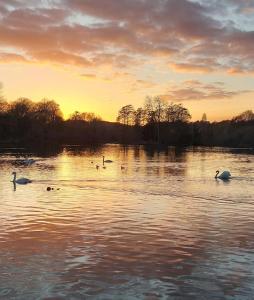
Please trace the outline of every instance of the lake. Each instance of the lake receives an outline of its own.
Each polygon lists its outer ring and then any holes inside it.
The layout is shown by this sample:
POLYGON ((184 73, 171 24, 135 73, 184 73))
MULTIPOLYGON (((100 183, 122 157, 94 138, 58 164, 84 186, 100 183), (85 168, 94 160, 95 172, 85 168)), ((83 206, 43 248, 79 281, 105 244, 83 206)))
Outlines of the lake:
POLYGON ((254 287, 254 150, 242 149, 200 148, 177 149, 173 148, 156 149, 157 147, 106 145, 102 147, 87 148, 68 146, 52 151, 27 151, 23 149, 0 149, 0 271, 0 299, 109 299, 143 299, 147 300, 166 299, 253 299, 254 287), (30 184, 13 186, 12 171, 17 171, 17 177, 26 177, 34 181, 30 184), (214 179, 216 170, 229 170, 233 178, 227 182, 214 179), (16 162, 25 155, 35 158, 36 162, 30 166, 22 166, 16 162), (102 168, 102 155, 114 162, 105 164, 106 168, 102 168), (48 192, 47 187, 54 187, 48 192), (97 171, 96 164, 100 166, 97 171))

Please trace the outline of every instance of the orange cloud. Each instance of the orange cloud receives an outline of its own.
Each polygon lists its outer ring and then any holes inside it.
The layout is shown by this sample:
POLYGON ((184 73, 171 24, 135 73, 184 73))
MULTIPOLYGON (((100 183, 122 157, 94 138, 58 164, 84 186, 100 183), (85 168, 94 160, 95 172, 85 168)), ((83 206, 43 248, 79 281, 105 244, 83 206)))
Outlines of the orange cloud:
MULTIPOLYGON (((0 54, 2 49, 11 48, 15 54, 23 57, 24 62, 45 62, 61 64, 67 64, 80 67, 108 65, 118 68, 128 68, 130 64, 145 64, 153 58, 159 56, 163 62, 168 63, 174 71, 181 72, 209 73, 217 70, 232 73, 238 70, 242 72, 252 74, 254 70, 254 32, 239 22, 235 23, 235 19, 245 17, 247 21, 252 15, 252 6, 249 1, 226 0, 222 3, 218 1, 207 2, 202 0, 167 0, 163 1, 143 0, 62 0, 48 2, 46 6, 44 1, 29 0, 24 2, 16 0, 2 0, 0 4, 0 54), (220 18, 223 12, 225 18, 220 18), (230 15, 233 10, 234 16, 230 15)), ((18 58, 10 53, 8 59, 16 62, 18 58)), ((3 49, 2 54, 7 52, 3 49)))
POLYGON ((184 73, 188 72, 193 73, 207 73, 212 72, 214 71, 213 67, 208 66, 204 65, 195 64, 187 63, 170 63, 169 66, 173 68, 175 70, 179 72, 184 72, 184 73))
POLYGON ((13 53, 6 53, 2 52, 1 54, 0 52, 0 63, 7 63, 5 64, 12 63, 27 63, 29 62, 26 58, 21 55, 13 53))
POLYGON ((80 76, 86 79, 95 79, 98 77, 94 74, 81 74, 80 76))
POLYGON ((179 85, 171 87, 169 91, 165 94, 160 96, 164 99, 171 101, 186 101, 214 99, 229 99, 239 95, 240 95, 254 91, 245 90, 241 90, 231 91, 227 90, 223 87, 223 83, 219 82, 214 82, 209 84, 205 84, 199 81, 195 80, 191 80, 189 81, 185 81, 179 85))

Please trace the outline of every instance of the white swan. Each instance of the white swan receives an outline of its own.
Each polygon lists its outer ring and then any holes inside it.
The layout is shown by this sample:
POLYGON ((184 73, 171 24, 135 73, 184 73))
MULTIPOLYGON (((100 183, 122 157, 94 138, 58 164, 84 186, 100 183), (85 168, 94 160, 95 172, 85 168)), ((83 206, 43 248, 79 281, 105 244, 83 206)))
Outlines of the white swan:
POLYGON ((34 162, 35 164, 35 160, 34 159, 30 159, 26 158, 23 162, 25 165, 29 166, 33 164, 34 162))
POLYGON ((22 178, 16 179, 16 172, 14 172, 11 174, 15 176, 14 177, 12 181, 13 183, 22 184, 27 184, 32 182, 31 180, 26 178, 22 178))
POLYGON ((105 157, 103 155, 103 164, 106 163, 112 163, 114 161, 110 160, 105 160, 105 157))
POLYGON ((231 177, 231 175, 229 171, 223 171, 219 176, 220 171, 219 173, 219 170, 216 171, 215 179, 220 178, 218 179, 225 180, 229 180, 231 177))
POLYGON ((30 166, 37 161, 33 159, 30 159, 26 157, 25 159, 17 160, 15 162, 20 165, 30 166))

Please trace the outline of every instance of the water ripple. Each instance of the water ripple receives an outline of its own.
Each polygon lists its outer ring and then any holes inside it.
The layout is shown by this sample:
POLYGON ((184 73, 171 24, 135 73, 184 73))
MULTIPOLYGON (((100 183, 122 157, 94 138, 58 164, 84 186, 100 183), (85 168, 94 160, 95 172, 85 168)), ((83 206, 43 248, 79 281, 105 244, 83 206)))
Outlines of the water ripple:
POLYGON ((235 153, 228 149, 189 149, 177 153, 173 147, 164 152, 150 151, 140 146, 124 148, 116 145, 108 145, 98 152, 67 150, 57 156, 49 158, 35 156, 38 161, 31 167, 15 166, 15 157, 25 157, 25 149, 3 151, 0 155, 0 172, 2 180, 0 187, 0 254, 0 299, 7 299, 150 299, 251 299, 254 292, 254 234, 252 229, 254 225, 253 185, 254 177, 254 160, 250 153, 235 153), (26 186, 17 186, 15 191, 10 180, 14 166, 19 175, 33 179, 33 183, 26 186), (218 169, 229 169, 233 176, 232 180, 225 182, 214 179, 214 171, 218 169), (115 161, 105 169, 96 170, 94 163, 101 163, 101 152, 115 161), (54 187, 50 192, 46 190, 47 186, 54 187), (121 164, 125 164, 125 170, 121 170, 121 164))

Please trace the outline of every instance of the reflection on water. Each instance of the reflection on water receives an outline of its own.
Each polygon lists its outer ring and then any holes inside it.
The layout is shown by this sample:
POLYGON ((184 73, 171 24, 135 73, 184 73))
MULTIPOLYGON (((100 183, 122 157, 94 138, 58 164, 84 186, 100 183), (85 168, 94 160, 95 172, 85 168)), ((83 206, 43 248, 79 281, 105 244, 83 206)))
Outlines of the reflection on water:
POLYGON ((5 149, 0 152, 0 225, 0 299, 187 299, 252 299, 254 292, 254 208, 253 204, 254 158, 252 149, 246 152, 217 149, 159 149, 141 146, 123 147, 115 145, 93 148, 65 147, 52 153, 34 152, 21 149, 5 149), (15 170, 18 176, 32 179, 33 183, 25 186, 17 185, 15 190, 11 181, 11 173, 15 170), (227 182, 213 179, 217 169, 230 171, 234 178, 227 182), (15 165, 15 161, 27 154, 38 160, 31 166, 15 165), (102 168, 102 155, 114 161, 102 168), (47 186, 54 187, 53 191, 46 191, 47 186), (96 164, 101 165, 97 171, 96 164))

